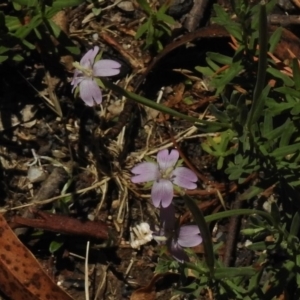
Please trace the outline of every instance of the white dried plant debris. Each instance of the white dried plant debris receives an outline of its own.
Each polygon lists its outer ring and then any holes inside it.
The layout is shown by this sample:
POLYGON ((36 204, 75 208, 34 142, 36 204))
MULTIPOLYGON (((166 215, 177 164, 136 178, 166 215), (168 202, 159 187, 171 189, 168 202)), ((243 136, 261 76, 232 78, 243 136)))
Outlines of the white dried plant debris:
POLYGON ((154 232, 152 230, 151 232, 150 226, 148 223, 144 222, 130 229, 130 244, 132 248, 137 249, 138 249, 143 245, 149 242, 153 239, 152 233, 154 232))

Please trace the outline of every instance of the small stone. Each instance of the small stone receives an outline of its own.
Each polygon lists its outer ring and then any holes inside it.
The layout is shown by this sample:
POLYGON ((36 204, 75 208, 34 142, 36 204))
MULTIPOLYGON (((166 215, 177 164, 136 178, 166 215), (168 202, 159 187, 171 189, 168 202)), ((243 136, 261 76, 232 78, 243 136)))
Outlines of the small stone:
POLYGON ((36 166, 30 166, 29 170, 28 171, 27 176, 30 182, 33 183, 40 182, 45 180, 47 176, 47 174, 43 169, 42 167, 36 166))
POLYGON ((126 12, 133 12, 135 10, 133 5, 131 1, 123 1, 121 2, 116 6, 120 9, 126 12))

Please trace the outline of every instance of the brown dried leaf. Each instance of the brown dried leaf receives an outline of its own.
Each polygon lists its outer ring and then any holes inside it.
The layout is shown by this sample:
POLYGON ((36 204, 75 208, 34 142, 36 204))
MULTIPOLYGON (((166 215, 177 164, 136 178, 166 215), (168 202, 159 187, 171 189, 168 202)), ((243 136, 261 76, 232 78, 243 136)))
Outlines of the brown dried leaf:
POLYGON ((72 298, 65 292, 58 287, 43 270, 39 263, 28 249, 22 244, 14 233, 10 228, 2 215, 0 215, 0 284, 0 289, 8 296, 12 299, 33 300, 52 300, 56 299, 63 300, 72 300, 72 298))
POLYGON ((149 284, 145 287, 140 288, 132 293, 130 300, 155 300, 156 298, 155 288, 155 284, 157 281, 157 280, 166 275, 170 273, 163 273, 161 274, 155 274, 152 278, 149 284))

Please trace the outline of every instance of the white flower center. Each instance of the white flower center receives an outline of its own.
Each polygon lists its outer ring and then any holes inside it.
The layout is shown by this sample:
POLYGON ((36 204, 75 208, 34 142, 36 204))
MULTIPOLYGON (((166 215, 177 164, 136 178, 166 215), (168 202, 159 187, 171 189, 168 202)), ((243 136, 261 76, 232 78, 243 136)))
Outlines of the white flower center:
POLYGON ((82 71, 86 77, 93 77, 93 70, 91 69, 83 69, 82 71))
POLYGON ((84 77, 93 77, 93 69, 89 68, 84 68, 84 67, 79 64, 81 63, 75 62, 73 64, 74 67, 83 73, 84 77))
POLYGON ((169 179, 170 181, 171 177, 171 173, 172 173, 174 169, 173 167, 170 167, 164 170, 161 170, 160 168, 160 178, 163 179, 169 179))

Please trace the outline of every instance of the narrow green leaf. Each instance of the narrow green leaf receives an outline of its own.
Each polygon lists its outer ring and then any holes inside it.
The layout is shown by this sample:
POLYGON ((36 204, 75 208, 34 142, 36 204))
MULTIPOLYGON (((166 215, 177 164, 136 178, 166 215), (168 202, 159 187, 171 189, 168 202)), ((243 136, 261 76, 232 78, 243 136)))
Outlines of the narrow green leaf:
POLYGON ((294 214, 292 221, 290 229, 290 234, 296 236, 298 236, 299 231, 300 227, 300 215, 298 211, 294 214))
POLYGON ((114 91, 119 94, 131 99, 139 103, 147 106, 170 115, 181 118, 185 120, 193 123, 197 126, 201 126, 200 125, 209 127, 214 125, 218 128, 224 128, 228 129, 230 126, 227 124, 215 122, 212 122, 204 120, 200 120, 196 118, 185 115, 167 107, 161 104, 156 103, 156 102, 136 94, 123 89, 102 77, 102 81, 106 87, 114 91))
POLYGON ((210 77, 214 75, 214 72, 211 68, 207 67, 196 66, 195 68, 196 70, 197 71, 204 75, 208 77, 210 77))
POLYGON ((152 12, 151 8, 146 0, 137 0, 138 3, 143 10, 150 15, 152 14, 152 12))
POLYGON ((247 121, 248 128, 257 121, 260 115, 261 111, 264 106, 264 103, 266 95, 266 91, 270 92, 269 91, 270 87, 269 86, 265 87, 265 83, 267 64, 268 32, 266 8, 265 4, 261 4, 259 12, 259 58, 257 78, 253 94, 253 101, 252 106, 250 110, 249 117, 247 121))
POLYGON ((139 39, 148 29, 149 21, 148 21, 144 23, 138 28, 138 29, 135 36, 135 39, 139 39))
POLYGON ((209 51, 206 55, 212 60, 223 65, 231 65, 232 63, 232 57, 226 56, 219 53, 210 52, 209 51))
POLYGON ((184 195, 183 198, 184 199, 186 204, 193 216, 194 220, 198 226, 200 230, 201 234, 203 238, 203 244, 205 252, 205 257, 206 263, 210 271, 210 274, 213 275, 214 271, 215 260, 212 241, 211 234, 203 215, 201 211, 194 200, 190 197, 188 195, 184 195))
POLYGON ((209 67, 214 71, 218 71, 220 68, 220 66, 218 65, 208 57, 206 57, 206 61, 209 67))
POLYGON ((277 27, 277 28, 272 34, 269 40, 269 46, 270 44, 269 51, 269 52, 273 53, 276 47, 280 40, 282 34, 283 28, 281 27, 277 27))
POLYGON ((285 130, 288 123, 287 124, 288 120, 287 122, 278 127, 271 131, 270 131, 263 136, 266 138, 266 139, 274 141, 283 135, 285 130))
POLYGON ((229 119, 226 113, 223 112, 218 109, 217 108, 214 104, 210 104, 208 107, 208 108, 212 115, 218 119, 220 121, 225 123, 229 122, 229 119))
POLYGON ((297 58, 294 58, 293 61, 292 65, 293 69, 293 78, 295 83, 295 87, 297 91, 300 91, 300 74, 299 63, 297 58))
POLYGON ((288 94, 298 99, 300 99, 300 91, 294 89, 289 87, 278 87, 280 88, 275 88, 274 91, 276 91, 285 95, 288 94))
POLYGON ((47 20, 47 22, 51 28, 53 34, 55 38, 58 38, 61 32, 61 30, 59 26, 55 24, 52 20, 47 20))
POLYGON ((247 122, 248 126, 249 129, 251 125, 256 123, 262 114, 265 103, 266 100, 268 95, 271 88, 268 84, 262 91, 256 101, 254 100, 249 113, 247 122))
POLYGON ((300 102, 295 104, 294 103, 293 107, 290 112, 292 114, 290 115, 296 116, 300 115, 300 102))
POLYGON ((268 69, 267 67, 267 72, 272 75, 276 78, 281 79, 285 85, 290 87, 294 86, 294 82, 290 77, 278 70, 274 68, 270 67, 268 69))
POLYGON ((77 6, 83 3, 85 1, 83 0, 57 0, 52 3, 52 7, 55 8, 57 8, 61 10, 62 9, 74 6, 77 6))
POLYGON ((266 110, 265 113, 263 126, 262 131, 263 136, 265 136, 270 132, 273 130, 273 120, 272 115, 270 111, 266 110))
POLYGON ((275 226, 274 220, 270 214, 262 211, 257 210, 245 209, 235 209, 227 211, 226 211, 207 216, 205 217, 205 221, 208 222, 216 221, 217 220, 234 216, 243 215, 254 215, 256 214, 264 218, 270 225, 275 226))
POLYGON ((170 16, 159 12, 156 14, 157 20, 162 21, 168 24, 173 25, 176 23, 174 19, 170 16))
POLYGON ((250 276, 248 277, 255 275, 257 272, 257 270, 252 267, 219 267, 221 268, 216 268, 215 273, 215 278, 217 279, 221 279, 234 277, 239 276, 250 276))
POLYGON ((288 146, 290 143, 291 138, 296 131, 296 129, 293 123, 292 123, 289 118, 284 125, 285 125, 284 128, 285 128, 284 132, 281 136, 281 137, 279 145, 280 148, 286 146, 288 146))
POLYGON ((277 158, 282 157, 293 154, 296 152, 298 152, 300 149, 300 143, 298 143, 291 145, 282 147, 280 148, 275 149, 271 154, 270 152, 270 156, 275 157, 277 158))
POLYGON ((244 200, 249 200, 264 191, 264 189, 260 187, 256 186, 251 186, 251 187, 247 189, 244 193, 239 196, 239 198, 241 201, 244 200))

